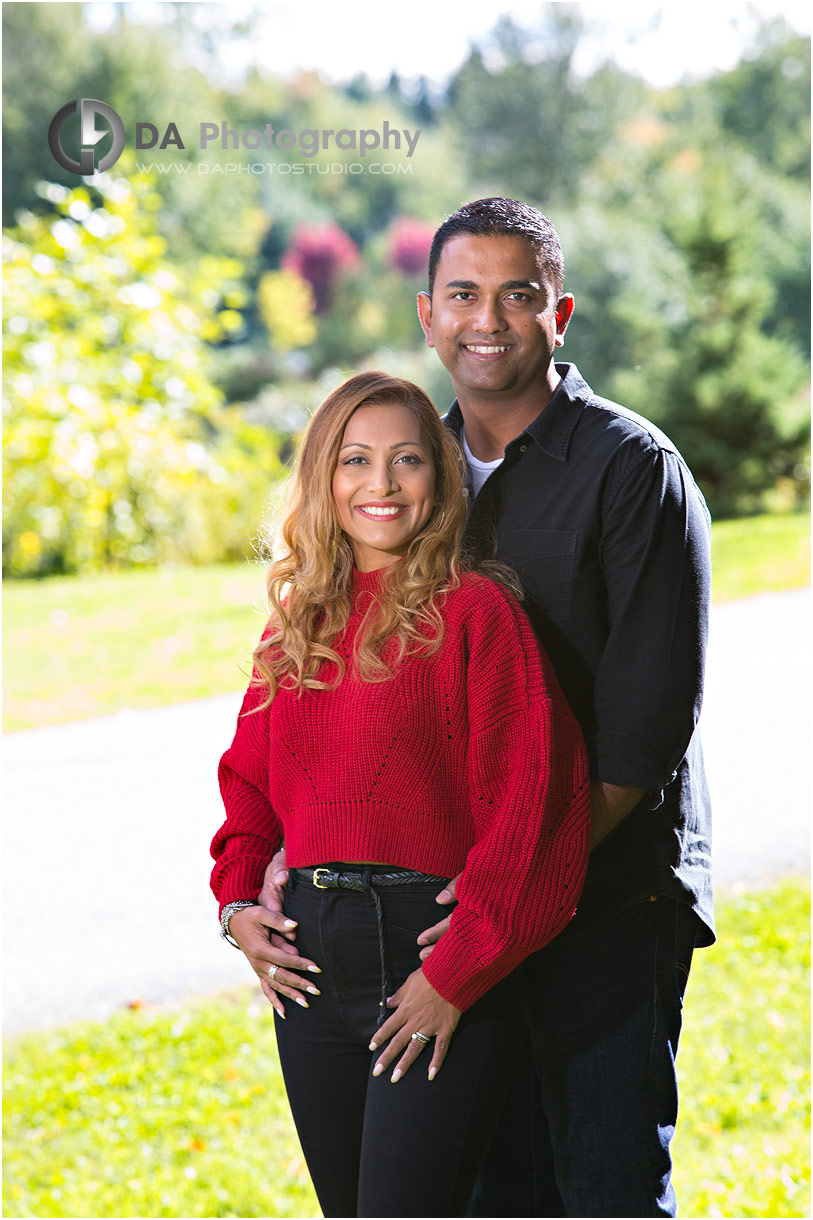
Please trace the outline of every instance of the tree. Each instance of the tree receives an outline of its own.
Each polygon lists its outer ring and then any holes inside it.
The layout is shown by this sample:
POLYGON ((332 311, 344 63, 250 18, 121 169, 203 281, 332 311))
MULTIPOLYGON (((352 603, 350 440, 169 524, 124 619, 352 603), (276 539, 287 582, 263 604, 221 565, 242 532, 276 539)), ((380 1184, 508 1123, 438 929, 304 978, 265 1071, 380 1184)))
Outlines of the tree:
POLYGON ((108 173, 93 179, 104 206, 96 207, 83 185, 70 191, 54 183, 42 187, 56 215, 22 214, 20 227, 4 239, 4 281, 6 374, 4 396, 4 562, 10 575, 38 575, 181 558, 203 561, 246 553, 250 518, 237 516, 253 498, 257 519, 273 473, 279 468, 275 439, 227 414, 207 373, 207 345, 241 324, 240 264, 204 256, 193 273, 175 268, 154 225, 156 194, 150 180, 131 171, 129 179, 108 173))

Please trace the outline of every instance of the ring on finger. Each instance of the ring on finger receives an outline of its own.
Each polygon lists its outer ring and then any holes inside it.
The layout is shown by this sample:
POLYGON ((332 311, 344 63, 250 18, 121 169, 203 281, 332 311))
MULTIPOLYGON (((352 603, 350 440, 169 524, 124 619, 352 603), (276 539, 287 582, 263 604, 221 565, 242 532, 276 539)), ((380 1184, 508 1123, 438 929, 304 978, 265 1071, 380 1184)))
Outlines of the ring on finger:
POLYGON ((424 1045, 430 1043, 430 1037, 427 1036, 420 1032, 416 1032, 411 1035, 411 1040, 418 1041, 424 1045))
POLYGON ((279 966, 275 964, 268 968, 268 974, 273 980, 279 968, 279 966))

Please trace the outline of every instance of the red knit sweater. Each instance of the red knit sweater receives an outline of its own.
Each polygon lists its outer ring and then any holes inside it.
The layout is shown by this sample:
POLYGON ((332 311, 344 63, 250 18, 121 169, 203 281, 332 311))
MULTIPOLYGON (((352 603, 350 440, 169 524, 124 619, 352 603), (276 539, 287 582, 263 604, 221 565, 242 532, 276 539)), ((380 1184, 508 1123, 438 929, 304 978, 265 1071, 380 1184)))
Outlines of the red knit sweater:
MULTIPOLYGON (((284 838, 288 866, 316 866, 332 861, 372 860, 452 878, 462 870, 449 929, 422 967, 433 988, 463 1011, 529 954, 544 945, 566 926, 573 914, 586 872, 590 809, 589 773, 581 732, 521 607, 501 587, 479 575, 465 574, 460 587, 441 599, 445 631, 442 646, 433 657, 407 657, 391 680, 371 684, 349 671, 334 691, 279 691, 267 710, 243 715, 264 700, 263 690, 251 686, 244 699, 234 741, 221 760, 218 777, 228 818, 212 841, 212 887, 221 904, 258 895, 266 865, 284 838)), ((352 616, 335 646, 349 662, 361 617, 380 584, 382 572, 356 573, 352 616)))

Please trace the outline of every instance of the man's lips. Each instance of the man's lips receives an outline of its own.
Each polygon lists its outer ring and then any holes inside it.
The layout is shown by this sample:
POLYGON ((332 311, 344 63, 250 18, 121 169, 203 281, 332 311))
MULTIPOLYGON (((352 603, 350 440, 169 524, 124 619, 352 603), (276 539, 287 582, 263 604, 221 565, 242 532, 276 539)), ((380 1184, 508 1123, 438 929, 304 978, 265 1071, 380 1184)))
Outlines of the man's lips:
POLYGON ((479 358, 498 358, 510 351, 513 345, 509 344, 475 344, 467 343, 462 345, 463 349, 469 354, 479 358))

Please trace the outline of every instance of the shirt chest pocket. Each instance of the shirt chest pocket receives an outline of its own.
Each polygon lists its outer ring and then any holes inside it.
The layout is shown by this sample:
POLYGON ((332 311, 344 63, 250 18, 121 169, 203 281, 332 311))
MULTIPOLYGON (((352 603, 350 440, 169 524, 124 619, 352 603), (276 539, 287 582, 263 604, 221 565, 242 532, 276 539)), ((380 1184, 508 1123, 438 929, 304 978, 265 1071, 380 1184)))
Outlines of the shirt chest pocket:
POLYGON ((517 572, 525 589, 546 611, 552 622, 562 621, 570 618, 577 538, 577 531, 566 531, 531 529, 512 529, 498 532, 498 557, 512 567, 517 572))

